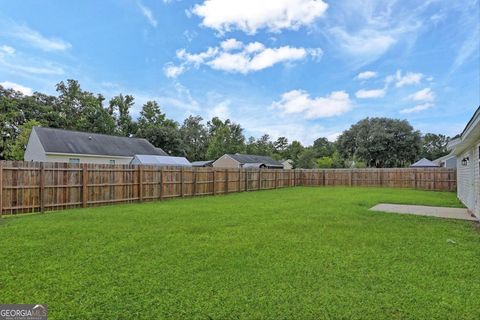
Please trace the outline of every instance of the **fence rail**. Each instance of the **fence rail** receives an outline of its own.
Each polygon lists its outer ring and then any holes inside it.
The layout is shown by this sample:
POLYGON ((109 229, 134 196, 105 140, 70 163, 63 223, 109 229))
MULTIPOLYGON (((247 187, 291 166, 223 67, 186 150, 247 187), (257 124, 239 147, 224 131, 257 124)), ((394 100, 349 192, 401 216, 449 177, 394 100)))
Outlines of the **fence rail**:
POLYGON ((456 191, 456 170, 441 168, 427 169, 336 169, 300 170, 192 168, 164 167, 129 165, 115 165, 48 163, 13 161, 0 161, 0 215, 4 215, 28 212, 39 212, 71 208, 96 206, 106 204, 135 202, 173 198, 211 195, 299 186, 378 186, 443 191, 456 191))

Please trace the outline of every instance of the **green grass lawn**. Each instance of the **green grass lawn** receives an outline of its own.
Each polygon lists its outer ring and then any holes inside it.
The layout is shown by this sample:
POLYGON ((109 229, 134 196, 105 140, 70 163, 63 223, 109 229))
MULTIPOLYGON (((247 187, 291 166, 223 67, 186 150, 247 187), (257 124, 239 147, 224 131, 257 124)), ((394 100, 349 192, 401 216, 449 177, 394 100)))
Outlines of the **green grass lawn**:
POLYGON ((220 196, 72 210, 41 215, 19 216, 0 220, 0 303, 48 303, 50 319, 387 319, 480 319, 480 234, 473 223, 425 217, 369 212, 368 208, 380 202, 451 206, 460 206, 453 193, 373 188, 297 188, 285 189, 220 196))

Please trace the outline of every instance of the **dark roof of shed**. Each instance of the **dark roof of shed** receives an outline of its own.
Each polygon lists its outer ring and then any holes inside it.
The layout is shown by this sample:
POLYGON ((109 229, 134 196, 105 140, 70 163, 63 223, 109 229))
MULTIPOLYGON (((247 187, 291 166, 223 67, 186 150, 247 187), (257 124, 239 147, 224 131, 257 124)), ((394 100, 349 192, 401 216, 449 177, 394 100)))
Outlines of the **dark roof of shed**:
POLYGON ((229 154, 230 157, 242 164, 251 163, 262 163, 268 166, 284 166, 279 162, 275 160, 268 156, 253 155, 243 154, 235 153, 237 154, 229 154))
POLYGON ((109 135, 57 129, 40 127, 33 127, 46 153, 57 153, 80 154, 118 156, 133 156, 136 154, 167 155, 162 149, 156 148, 145 139, 114 136, 109 135))

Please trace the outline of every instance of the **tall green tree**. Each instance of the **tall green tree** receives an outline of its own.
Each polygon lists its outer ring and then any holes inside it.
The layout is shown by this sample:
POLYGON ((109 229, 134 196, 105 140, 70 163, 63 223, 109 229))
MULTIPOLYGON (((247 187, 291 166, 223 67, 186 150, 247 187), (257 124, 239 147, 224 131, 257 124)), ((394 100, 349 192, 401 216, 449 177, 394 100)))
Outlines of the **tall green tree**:
POLYGON ((316 139, 313 144, 312 148, 315 153, 316 158, 325 157, 331 157, 335 150, 335 144, 327 140, 329 139, 322 137, 317 139, 316 139))
POLYGON ((214 117, 207 125, 209 132, 209 143, 207 151, 207 159, 216 159, 226 153, 240 153, 245 151, 245 138, 243 134, 243 130, 240 125, 232 122, 228 119, 223 122, 218 117, 214 117))
POLYGON ((137 131, 137 127, 130 114, 130 110, 134 104, 134 97, 130 95, 119 94, 111 99, 109 102, 109 106, 108 110, 111 116, 114 117, 116 126, 115 130, 116 134, 128 137, 132 135, 137 131))
POLYGON ((290 159, 294 162, 294 166, 297 167, 298 161, 301 154, 304 150, 304 146, 298 141, 294 140, 287 148, 285 152, 286 158, 290 159))
POLYGON ((345 159, 358 159, 364 162, 370 167, 403 167, 408 165, 417 159, 421 148, 421 139, 420 132, 415 130, 406 120, 401 120, 385 118, 366 118, 353 125, 347 130, 340 135, 337 141, 337 148, 341 155, 345 159))
POLYGON ((6 158, 12 160, 23 160, 26 147, 33 127, 35 126, 39 126, 40 122, 33 120, 29 120, 23 124, 19 128, 20 132, 15 139, 9 141, 6 148, 5 155, 6 158))
POLYGON ((138 130, 136 134, 137 137, 145 138, 155 146, 163 149, 164 151, 173 156, 185 156, 185 150, 184 150, 178 123, 170 119, 167 119, 165 114, 161 112, 159 105, 154 101, 149 101, 144 104, 138 120, 138 130))
POLYGON ((434 160, 448 154, 450 152, 447 148, 450 138, 447 136, 440 134, 426 133, 422 138, 422 147, 421 151, 420 158, 426 158, 430 160, 434 160))
POLYGON ((115 120, 108 111, 103 106, 104 97, 99 94, 95 95, 92 93, 82 90, 77 80, 67 80, 67 83, 61 82, 56 85, 56 89, 59 94, 56 105, 56 110, 60 115, 64 129, 69 129, 96 133, 113 134, 115 131, 115 120))
POLYGON ((314 150, 310 147, 311 148, 306 148, 299 154, 298 158, 295 163, 295 167, 298 168, 308 169, 312 169, 317 167, 316 155, 314 150))
POLYGON ((180 134, 185 151, 186 157, 191 161, 195 161, 206 160, 206 156, 208 145, 208 131, 206 127, 202 123, 203 119, 199 116, 190 116, 185 119, 180 129, 180 134))

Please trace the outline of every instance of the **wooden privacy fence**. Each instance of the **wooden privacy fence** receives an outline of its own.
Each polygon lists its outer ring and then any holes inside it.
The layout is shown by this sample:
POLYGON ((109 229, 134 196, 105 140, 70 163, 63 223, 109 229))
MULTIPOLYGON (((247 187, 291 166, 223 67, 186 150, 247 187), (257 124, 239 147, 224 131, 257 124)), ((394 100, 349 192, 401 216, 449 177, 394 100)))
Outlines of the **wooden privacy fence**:
POLYGON ((452 169, 437 168, 433 169, 350 169, 300 170, 193 168, 164 167, 129 165, 115 165, 48 163, 9 161, 0 161, 0 214, 13 214, 17 213, 59 210, 78 207, 86 207, 112 203, 123 203, 165 199, 169 198, 211 195, 299 186, 377 186, 444 191, 456 191, 456 171, 452 169))

